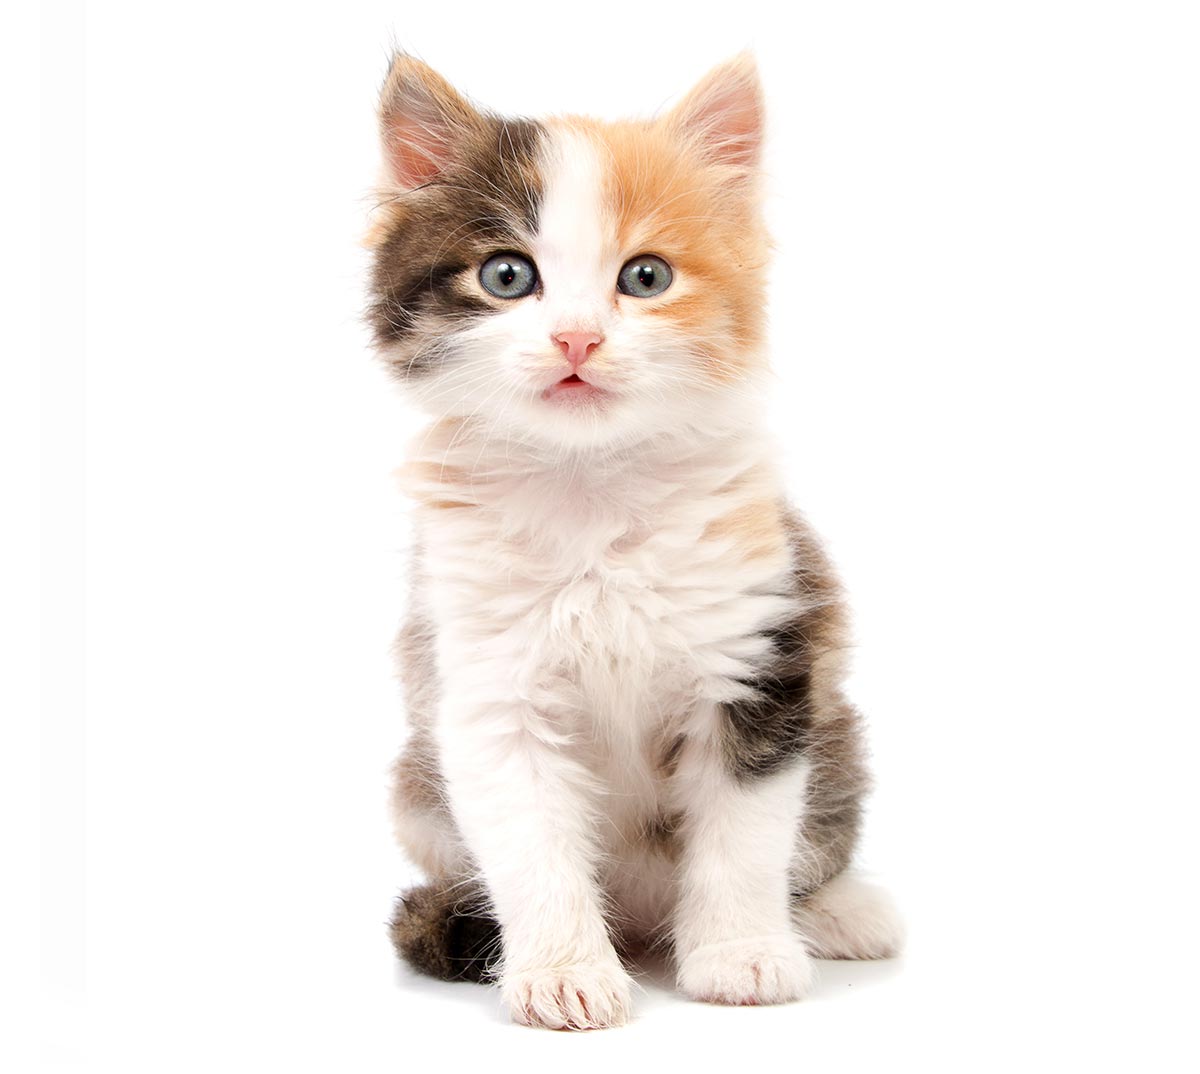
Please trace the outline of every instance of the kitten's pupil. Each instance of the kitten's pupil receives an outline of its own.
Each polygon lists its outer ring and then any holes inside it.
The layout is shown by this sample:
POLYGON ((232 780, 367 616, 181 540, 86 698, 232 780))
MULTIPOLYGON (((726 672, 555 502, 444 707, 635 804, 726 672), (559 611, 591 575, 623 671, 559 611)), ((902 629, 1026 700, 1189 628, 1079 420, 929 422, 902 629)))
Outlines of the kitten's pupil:
POLYGON ((653 268, 646 265, 641 265, 637 270, 637 276, 639 283, 648 288, 653 286, 655 278, 655 273, 653 268))
POLYGON ((502 263, 497 270, 497 275, 500 282, 505 286, 511 285, 517 274, 515 269, 510 263, 502 263))

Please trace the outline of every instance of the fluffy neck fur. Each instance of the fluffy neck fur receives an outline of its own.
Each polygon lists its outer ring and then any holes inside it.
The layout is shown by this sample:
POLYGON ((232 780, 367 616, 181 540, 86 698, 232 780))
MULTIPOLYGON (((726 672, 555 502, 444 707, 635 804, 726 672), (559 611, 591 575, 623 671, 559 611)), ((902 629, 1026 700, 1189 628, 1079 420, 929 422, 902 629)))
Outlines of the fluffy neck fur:
POLYGON ((780 498, 773 443, 767 432, 734 420, 707 428, 652 434, 632 444, 596 449, 566 450, 539 442, 491 435, 485 423, 460 418, 435 421, 412 442, 402 476, 404 489, 420 507, 420 527, 425 540, 437 542, 440 530, 460 528, 464 510, 485 508, 497 537, 523 534, 540 546, 556 549, 555 561, 568 576, 589 568, 606 545, 635 533, 666 529, 690 518, 699 529, 743 505, 780 498))

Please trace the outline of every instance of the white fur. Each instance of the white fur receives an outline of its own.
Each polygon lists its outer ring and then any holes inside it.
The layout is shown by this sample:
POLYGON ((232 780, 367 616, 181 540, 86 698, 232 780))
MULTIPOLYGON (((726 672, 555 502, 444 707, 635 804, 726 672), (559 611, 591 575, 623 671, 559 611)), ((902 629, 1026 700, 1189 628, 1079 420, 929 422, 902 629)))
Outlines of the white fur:
POLYGON ((843 873, 828 882, 794 908, 793 919, 811 953, 819 958, 860 960, 889 958, 897 954, 903 945, 904 931, 902 920, 886 892, 850 873, 843 873))
POLYGON ((674 935, 681 990, 695 998, 728 1003, 767 1003, 798 999, 806 990, 812 974, 808 956, 791 926, 789 881, 804 793, 806 766, 799 763, 750 783, 739 783, 727 770, 724 759, 701 741, 686 751, 673 787, 683 810, 683 852, 678 879, 680 894, 675 916, 674 935))
POLYGON ((682 991, 693 999, 731 1005, 763 1005, 789 1002, 802 998, 810 989, 814 977, 811 959, 798 936, 789 931, 760 937, 754 936, 721 941, 693 949, 682 955, 679 961, 678 982, 682 991))
POLYGON ((628 1020, 631 1008, 631 981, 614 955, 579 965, 559 966, 507 974, 503 984, 503 992, 515 1021, 527 1025, 558 1029, 581 1029, 604 1028, 622 1024, 628 1020))
POLYGON ((545 196, 539 208, 539 228, 532 252, 547 285, 539 314, 547 332, 598 330, 602 335, 612 329, 615 281, 622 262, 615 240, 613 221, 603 195, 604 162, 600 159, 596 142, 570 127, 559 127, 548 141, 542 156, 542 171, 545 178, 545 196))

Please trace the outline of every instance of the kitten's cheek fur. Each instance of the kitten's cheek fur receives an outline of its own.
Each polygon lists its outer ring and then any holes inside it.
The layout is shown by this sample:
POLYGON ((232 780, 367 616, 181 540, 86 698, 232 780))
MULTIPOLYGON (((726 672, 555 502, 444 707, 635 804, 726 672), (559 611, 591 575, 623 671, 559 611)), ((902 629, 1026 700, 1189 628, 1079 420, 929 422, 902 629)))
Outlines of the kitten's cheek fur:
POLYGON ((515 1023, 534 1027, 577 1030, 608 1028, 625 1024, 630 1018, 632 981, 615 958, 609 961, 521 971, 502 980, 502 993, 515 1023))
POLYGON ((768 1005, 786 1003, 801 999, 809 992, 815 975, 811 959, 798 937, 792 933, 712 943, 696 948, 683 957, 678 970, 678 984, 681 991, 695 1000, 728 1005, 768 1005))

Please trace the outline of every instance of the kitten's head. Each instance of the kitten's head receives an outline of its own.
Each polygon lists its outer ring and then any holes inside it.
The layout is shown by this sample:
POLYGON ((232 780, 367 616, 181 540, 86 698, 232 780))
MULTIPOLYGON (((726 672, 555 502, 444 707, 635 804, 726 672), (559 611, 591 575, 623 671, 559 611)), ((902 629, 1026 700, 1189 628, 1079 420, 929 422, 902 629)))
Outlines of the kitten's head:
POLYGON ((424 63, 403 54, 394 58, 382 94, 381 119, 385 166, 379 221, 372 233, 375 258, 371 314, 377 345, 396 375, 434 415, 475 418, 501 439, 575 447, 606 447, 658 434, 736 422, 747 387, 760 367, 767 252, 758 185, 762 122, 761 91, 753 61, 745 55, 713 70, 670 113, 650 121, 607 123, 584 118, 507 119, 476 109, 424 63))

